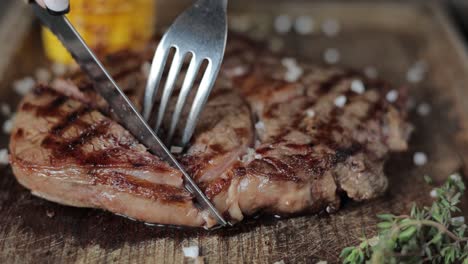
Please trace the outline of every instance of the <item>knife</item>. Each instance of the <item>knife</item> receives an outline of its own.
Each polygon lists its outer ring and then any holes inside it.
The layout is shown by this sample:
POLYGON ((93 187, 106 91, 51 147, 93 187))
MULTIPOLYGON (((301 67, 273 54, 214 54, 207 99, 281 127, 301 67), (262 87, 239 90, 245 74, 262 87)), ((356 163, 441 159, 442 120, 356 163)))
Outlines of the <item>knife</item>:
POLYGON ((31 3, 35 14, 43 24, 53 32, 71 54, 75 60, 94 83, 95 90, 106 100, 118 122, 130 132, 155 155, 182 172, 184 179, 184 185, 185 189, 195 196, 197 202, 201 209, 209 211, 219 225, 224 226, 229 224, 221 215, 184 169, 178 162, 142 117, 127 97, 101 63, 90 49, 71 23, 63 13, 59 13, 40 7, 36 2, 31 3))

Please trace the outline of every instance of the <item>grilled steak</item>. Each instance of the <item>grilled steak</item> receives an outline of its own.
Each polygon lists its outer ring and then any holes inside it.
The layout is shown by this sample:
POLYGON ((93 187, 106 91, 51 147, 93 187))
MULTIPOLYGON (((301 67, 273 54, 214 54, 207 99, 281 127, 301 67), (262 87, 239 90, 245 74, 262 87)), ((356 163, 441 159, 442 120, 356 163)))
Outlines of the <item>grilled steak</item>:
MULTIPOLYGON (((202 189, 224 215, 234 222, 260 212, 283 215, 337 211, 343 196, 359 201, 371 199, 383 193, 387 187, 387 179, 383 172, 383 165, 390 151, 405 151, 409 128, 402 107, 405 102, 405 90, 399 90, 399 99, 392 103, 385 101, 385 95, 391 88, 387 83, 368 79, 357 72, 333 68, 323 68, 297 63, 292 69, 303 71, 296 80, 285 81, 294 61, 283 59, 259 48, 257 44, 236 36, 230 40, 221 75, 202 115, 190 145, 178 158, 202 189), (351 89, 352 83, 357 81, 364 85, 365 90, 351 89)), ((20 105, 10 143, 11 163, 18 181, 36 195, 52 201, 73 206, 101 208, 147 222, 191 226, 211 226, 214 222, 205 212, 201 212, 193 205, 193 197, 183 189, 181 174, 150 153, 123 128, 109 117, 110 112, 101 98, 94 93, 91 82, 79 73, 66 80, 58 80, 51 85, 41 85, 25 97, 20 105)), ((120 85, 139 104, 146 77, 140 69, 143 62, 151 58, 145 54, 122 53, 110 57, 106 62, 120 85)))

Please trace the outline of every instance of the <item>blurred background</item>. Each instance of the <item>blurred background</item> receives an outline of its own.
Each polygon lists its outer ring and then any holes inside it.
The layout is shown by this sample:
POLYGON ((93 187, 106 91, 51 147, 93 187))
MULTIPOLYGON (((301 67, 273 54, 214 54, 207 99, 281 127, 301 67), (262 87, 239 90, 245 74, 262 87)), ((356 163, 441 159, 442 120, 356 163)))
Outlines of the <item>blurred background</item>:
MULTIPOLYGON (((69 17, 93 49, 98 53, 108 53, 130 47, 135 49, 140 48, 142 44, 147 42, 155 32, 149 29, 162 16, 169 15, 164 11, 171 9, 170 15, 176 10, 182 9, 189 4, 191 0, 134 0, 130 1, 122 0, 101 0, 97 1, 71 0, 72 6, 72 12, 69 17)), ((449 14, 457 28, 463 35, 466 41, 468 36, 468 0, 438 0, 449 14)), ((64 49, 59 48, 60 46, 51 34, 43 29, 42 40, 47 57, 51 60, 66 64, 72 61, 64 49)), ((9 26, 7 17, 12 15, 7 13, 16 11, 11 7, 15 0, 1 0, 0 5, 0 28, 9 26)), ((348 3, 355 2, 424 2, 427 0, 370 0, 366 1, 358 0, 349 0, 348 3)), ((257 0, 253 2, 282 2, 279 0, 257 0)), ((298 2, 320 2, 316 0, 298 0, 298 2)))

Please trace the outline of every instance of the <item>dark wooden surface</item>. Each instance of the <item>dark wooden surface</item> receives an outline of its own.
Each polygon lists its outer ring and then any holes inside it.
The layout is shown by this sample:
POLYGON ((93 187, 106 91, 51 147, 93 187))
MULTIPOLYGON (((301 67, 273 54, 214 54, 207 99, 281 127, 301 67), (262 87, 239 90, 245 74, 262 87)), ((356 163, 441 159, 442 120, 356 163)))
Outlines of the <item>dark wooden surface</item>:
MULTIPOLYGON (((386 172, 390 180, 390 188, 386 196, 367 203, 346 202, 338 213, 328 216, 305 216, 288 219, 271 219, 249 220, 232 228, 209 232, 202 230, 181 230, 172 228, 152 227, 98 210, 73 208, 55 204, 35 197, 17 183, 8 167, 2 167, 0 177, 0 263, 177 263, 188 262, 182 255, 182 246, 198 245, 207 263, 272 263, 282 260, 286 263, 315 263, 322 259, 334 264, 341 249, 358 241, 359 237, 375 235, 376 214, 384 212, 406 213, 413 203, 425 204, 430 202, 429 192, 431 188, 424 183, 423 175, 430 175, 440 182, 452 172, 459 170, 468 175, 465 170, 468 159, 468 98, 468 69, 465 52, 443 13, 432 4, 420 4, 416 5, 363 3, 359 4, 294 4, 290 1, 275 5, 258 3, 246 10, 240 0, 232 9, 233 14, 247 14, 254 24, 271 25, 274 15, 286 13, 311 15, 319 22, 328 17, 340 19, 343 31, 336 37, 330 38, 318 33, 306 37, 290 34, 283 36, 289 47, 290 54, 315 63, 321 63, 324 50, 329 47, 337 48, 341 54, 341 64, 358 68, 372 66, 378 68, 380 76, 398 85, 404 85, 408 68, 418 60, 424 60, 429 66, 427 77, 422 83, 412 86, 410 90, 415 102, 429 102, 432 106, 432 112, 427 118, 411 113, 411 119, 416 127, 409 152, 392 156, 386 167, 386 172), (423 151, 429 155, 429 163, 422 167, 414 167, 412 159, 414 151, 423 151)), ((0 101, 15 102, 19 99, 11 93, 11 81, 25 75, 31 75, 35 67, 46 62, 40 52, 36 31, 32 30, 23 40, 1 80, 0 101)), ((9 136, 1 134, 1 147, 5 147, 9 136)), ((164 20, 172 16, 172 12, 163 12, 160 17, 164 20)), ((468 196, 464 196, 465 215, 468 196)))

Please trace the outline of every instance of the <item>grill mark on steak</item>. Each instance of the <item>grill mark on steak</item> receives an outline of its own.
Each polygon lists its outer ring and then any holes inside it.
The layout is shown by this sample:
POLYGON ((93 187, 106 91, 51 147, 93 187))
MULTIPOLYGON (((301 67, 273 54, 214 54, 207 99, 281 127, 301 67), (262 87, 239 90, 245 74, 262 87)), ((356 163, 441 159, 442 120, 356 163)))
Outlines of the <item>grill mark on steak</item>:
MULTIPOLYGON (((105 135, 108 128, 109 128, 110 122, 109 120, 104 120, 96 124, 92 124, 81 132, 78 136, 67 139, 61 138, 54 134, 50 134, 45 138, 41 144, 41 146, 51 150, 55 158, 59 160, 72 156, 76 158, 81 164, 85 164, 90 161, 86 156, 87 156, 80 148, 80 146, 84 145, 95 137, 105 135)), ((72 122, 67 124, 70 125, 74 123, 72 122)))
POLYGON ((122 192, 128 192, 155 200, 158 199, 166 202, 179 203, 192 200, 193 198, 190 194, 182 189, 172 186, 161 184, 157 184, 142 180, 140 180, 130 175, 127 175, 123 173, 112 171, 101 172, 98 170, 93 170, 88 173, 92 176, 94 184, 98 184, 111 186, 122 192))
POLYGON ((232 176, 227 178, 219 178, 211 182, 210 182, 208 186, 200 185, 200 186, 208 198, 211 199, 213 198, 220 193, 225 190, 230 186, 232 180, 232 176))
POLYGON ((72 125, 75 125, 80 127, 85 126, 88 124, 84 122, 80 122, 79 118, 91 112, 92 111, 91 107, 83 106, 72 112, 66 116, 51 129, 51 133, 55 135, 56 136, 60 136, 66 129, 72 125))
POLYGON ((61 112, 57 110, 68 100, 68 98, 64 96, 59 96, 50 102, 49 104, 41 106, 38 106, 28 102, 27 102, 23 104, 22 103, 21 110, 26 111, 35 112, 35 115, 39 117, 48 116, 60 116, 61 112))

